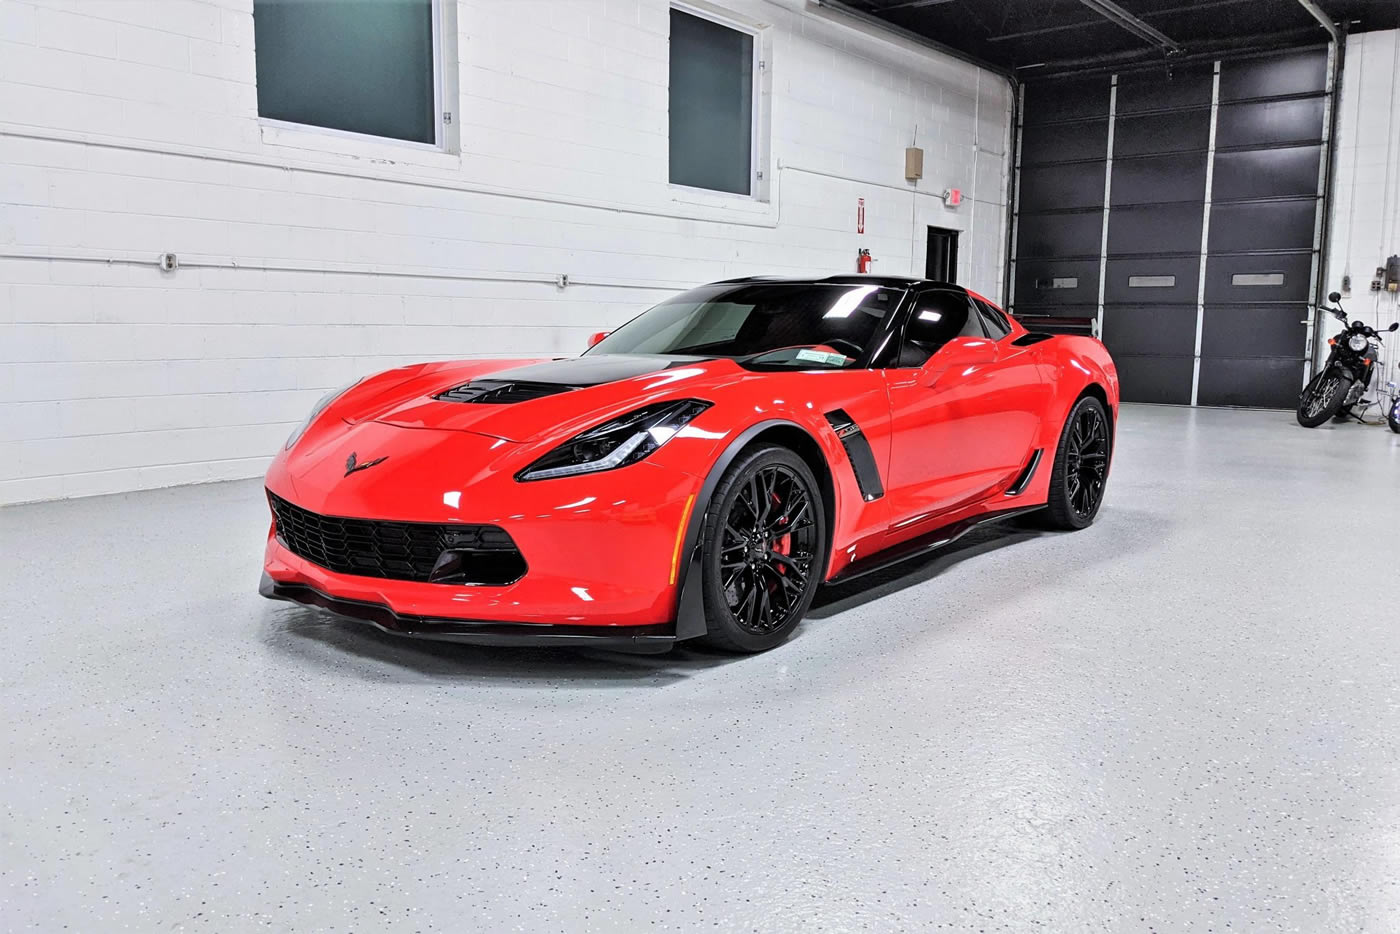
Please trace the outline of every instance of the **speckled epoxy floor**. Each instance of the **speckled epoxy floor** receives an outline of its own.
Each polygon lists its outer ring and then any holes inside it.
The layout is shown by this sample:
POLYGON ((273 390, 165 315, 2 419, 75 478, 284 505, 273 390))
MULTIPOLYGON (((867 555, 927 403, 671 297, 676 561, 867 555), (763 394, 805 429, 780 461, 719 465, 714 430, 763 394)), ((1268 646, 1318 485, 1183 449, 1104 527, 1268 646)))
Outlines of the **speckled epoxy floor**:
POLYGON ((1400 617, 1393 597, 1400 566, 1400 436, 1360 425, 1305 432, 1287 414, 1127 407, 1108 500, 1097 526, 1078 535, 984 534, 946 556, 858 589, 831 593, 793 642, 764 656, 736 659, 685 650, 668 657, 587 656, 408 643, 255 595, 266 508, 253 481, 0 510, 4 816, 0 828, 0 930, 563 931, 697 930, 1390 931, 1400 929, 1400 617))

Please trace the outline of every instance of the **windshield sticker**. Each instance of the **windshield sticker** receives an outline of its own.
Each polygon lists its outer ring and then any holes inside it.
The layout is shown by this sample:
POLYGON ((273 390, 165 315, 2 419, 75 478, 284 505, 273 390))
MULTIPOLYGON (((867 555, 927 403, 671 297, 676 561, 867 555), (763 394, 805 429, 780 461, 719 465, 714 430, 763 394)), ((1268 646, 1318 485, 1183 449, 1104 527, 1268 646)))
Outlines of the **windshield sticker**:
POLYGON ((809 349, 802 349, 797 351, 796 356, 797 360, 837 366, 844 366, 849 358, 845 355, 838 353, 809 349))

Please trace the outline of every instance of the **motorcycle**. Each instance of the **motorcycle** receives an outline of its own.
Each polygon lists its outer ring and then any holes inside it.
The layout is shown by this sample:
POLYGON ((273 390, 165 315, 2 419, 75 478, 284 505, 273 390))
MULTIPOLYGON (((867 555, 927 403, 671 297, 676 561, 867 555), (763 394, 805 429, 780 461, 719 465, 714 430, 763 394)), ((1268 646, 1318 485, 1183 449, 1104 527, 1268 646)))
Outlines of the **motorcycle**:
MULTIPOLYGON (((1302 391, 1296 413, 1298 424, 1308 428, 1317 427, 1333 417, 1346 418, 1370 384, 1380 353, 1382 339, 1380 334, 1359 320, 1349 322, 1345 313, 1339 306, 1340 292, 1331 292, 1327 299, 1338 307, 1324 309, 1345 324, 1346 328, 1328 341, 1331 349, 1326 362, 1302 391)), ((1400 329, 1400 322, 1391 324, 1387 330, 1392 332, 1400 329)))
POLYGON ((1393 432, 1400 433, 1400 385, 1395 381, 1390 381, 1387 385, 1391 399, 1391 405, 1387 417, 1388 425, 1393 432))

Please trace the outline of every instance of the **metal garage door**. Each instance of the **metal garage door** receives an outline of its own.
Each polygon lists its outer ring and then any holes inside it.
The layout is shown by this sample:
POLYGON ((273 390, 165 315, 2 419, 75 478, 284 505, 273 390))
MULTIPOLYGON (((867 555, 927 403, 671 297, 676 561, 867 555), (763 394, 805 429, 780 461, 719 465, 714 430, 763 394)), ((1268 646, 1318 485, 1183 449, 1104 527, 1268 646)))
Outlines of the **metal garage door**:
POLYGON ((1291 407, 1303 382, 1320 231, 1330 55, 1326 47, 1172 69, 1043 81, 1026 85, 1023 99, 1016 221, 1013 236, 1013 309, 1025 319, 1047 314, 1055 325, 1090 320, 1118 361, 1125 400, 1167 403, 1291 407))

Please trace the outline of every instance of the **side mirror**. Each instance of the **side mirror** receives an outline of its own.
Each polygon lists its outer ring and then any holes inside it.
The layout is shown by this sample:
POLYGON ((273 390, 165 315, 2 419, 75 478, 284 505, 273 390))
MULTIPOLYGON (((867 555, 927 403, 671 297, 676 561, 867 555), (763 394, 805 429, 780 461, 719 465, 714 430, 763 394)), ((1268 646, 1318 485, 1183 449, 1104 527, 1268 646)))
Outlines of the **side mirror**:
POLYGON ((1393 322, 1387 330, 1392 332, 1395 331, 1400 330, 1400 322, 1393 322))
POLYGON ((1334 303, 1338 302, 1342 296, 1340 292, 1334 291, 1328 294, 1328 300, 1334 303))
POLYGON ((610 332, 601 331, 593 333, 588 339, 587 346, 590 350, 608 336, 610 332))

